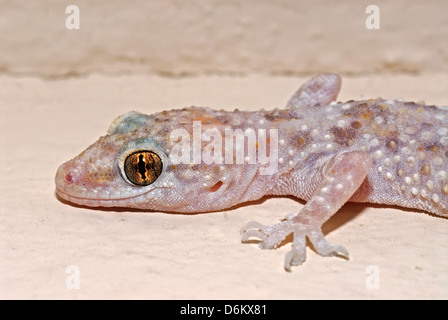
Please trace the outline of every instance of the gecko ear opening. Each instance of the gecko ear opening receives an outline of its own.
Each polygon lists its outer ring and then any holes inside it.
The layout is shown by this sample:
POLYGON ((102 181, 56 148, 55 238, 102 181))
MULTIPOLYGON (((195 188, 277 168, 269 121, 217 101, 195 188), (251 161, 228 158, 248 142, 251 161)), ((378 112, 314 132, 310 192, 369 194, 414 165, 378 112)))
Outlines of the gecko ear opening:
POLYGON ((108 131, 108 135, 117 134, 123 134, 137 129, 142 126, 146 125, 149 116, 135 111, 131 111, 115 118, 109 127, 108 131))

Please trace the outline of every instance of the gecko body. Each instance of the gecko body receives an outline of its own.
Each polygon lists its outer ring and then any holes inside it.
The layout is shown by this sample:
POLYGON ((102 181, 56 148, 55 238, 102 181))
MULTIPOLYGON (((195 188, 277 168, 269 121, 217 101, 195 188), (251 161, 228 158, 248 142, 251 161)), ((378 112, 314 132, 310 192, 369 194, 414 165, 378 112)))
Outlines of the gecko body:
POLYGON ((254 111, 228 111, 194 107, 146 115, 136 112, 130 112, 115 119, 107 133, 78 156, 60 166, 55 177, 57 194, 63 199, 86 206, 129 207, 171 212, 207 212, 221 210, 268 195, 290 195, 308 201, 300 212, 270 226, 265 226, 253 221, 243 227, 243 242, 253 237, 260 238, 259 247, 266 249, 274 248, 292 232, 294 236, 292 248, 285 257, 285 269, 290 270, 292 265, 300 265, 305 259, 306 237, 310 240, 317 252, 324 256, 349 255, 345 247, 328 244, 321 231, 321 226, 348 201, 384 204, 418 209, 442 216, 448 217, 448 110, 411 102, 381 99, 335 102, 341 83, 339 76, 332 74, 321 74, 306 82, 291 98, 284 109, 254 111))

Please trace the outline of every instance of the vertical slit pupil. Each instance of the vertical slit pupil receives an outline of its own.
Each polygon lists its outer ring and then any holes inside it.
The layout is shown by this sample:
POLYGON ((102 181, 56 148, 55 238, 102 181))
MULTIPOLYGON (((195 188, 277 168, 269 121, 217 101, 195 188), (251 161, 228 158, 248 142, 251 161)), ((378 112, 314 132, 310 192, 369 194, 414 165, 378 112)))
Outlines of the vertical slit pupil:
POLYGON ((145 180, 146 178, 146 170, 144 158, 142 154, 140 154, 139 157, 138 166, 138 170, 141 176, 142 180, 145 180))

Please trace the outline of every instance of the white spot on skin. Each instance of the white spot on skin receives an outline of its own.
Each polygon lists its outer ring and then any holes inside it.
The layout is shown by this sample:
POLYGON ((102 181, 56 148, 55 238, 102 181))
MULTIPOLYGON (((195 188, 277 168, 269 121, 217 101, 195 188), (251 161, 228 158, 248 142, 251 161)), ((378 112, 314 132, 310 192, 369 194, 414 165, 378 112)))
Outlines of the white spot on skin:
POLYGON ((420 178, 418 173, 414 173, 413 178, 414 181, 417 182, 419 181, 419 177, 420 178))
POLYGON ((411 154, 412 151, 410 147, 406 146, 402 148, 401 151, 402 154, 407 155, 411 154))
POLYGON ((416 128, 414 127, 406 127, 404 131, 404 132, 408 134, 412 134, 416 132, 416 128))
POLYGON ((413 195, 417 195, 418 194, 418 190, 414 187, 412 189, 411 187, 411 192, 413 195))
POLYGON ((379 116, 374 119, 377 124, 379 124, 383 123, 384 119, 381 117, 379 116))
POLYGON ((448 137, 444 137, 440 139, 440 143, 445 146, 448 146, 448 137))
POLYGON ((203 179, 207 180, 211 180, 211 176, 209 175, 207 175, 203 177, 205 178, 203 179))
POLYGON ((375 138, 373 139, 369 142, 370 147, 371 147, 373 148, 378 146, 379 144, 379 140, 375 138))
POLYGON ((435 203, 439 203, 439 199, 440 200, 438 195, 434 193, 433 195, 432 193, 432 199, 435 203))
POLYGON ((405 181, 406 185, 410 185, 412 181, 410 177, 406 176, 408 177, 405 177, 405 181))
POLYGON ((406 160, 406 164, 410 166, 414 165, 415 163, 415 158, 413 157, 408 157, 406 160))
POLYGON ((289 150, 288 153, 289 156, 293 156, 294 155, 294 151, 293 150, 289 150))
POLYGON ((285 140, 284 139, 280 139, 279 141, 279 145, 281 146, 285 145, 285 140))
POLYGON ((343 185, 341 184, 337 184, 336 186, 336 190, 340 191, 341 190, 343 189, 343 185))
POLYGON ((427 198, 427 194, 426 190, 422 189, 420 194, 423 199, 426 199, 427 198))
POLYGON ((325 141, 329 141, 331 138, 331 136, 327 134, 325 136, 324 134, 324 139, 325 141))
POLYGON ((439 179, 437 180, 444 181, 445 181, 447 177, 447 175, 446 171, 439 171, 436 176, 439 179))
POLYGON ((327 144, 326 147, 327 150, 333 150, 333 145, 331 144, 327 144))
POLYGON ((308 128, 308 126, 306 125, 302 125, 301 128, 302 131, 306 131, 308 128))
POLYGON ((278 160, 278 161, 281 165, 284 161, 284 159, 280 157, 278 160))
POLYGON ((383 156, 383 152, 381 150, 377 150, 373 155, 375 159, 379 160, 383 156))
POLYGON ((440 166, 443 165, 443 159, 440 157, 435 157, 433 160, 433 164, 436 166, 440 166))
POLYGON ((424 140, 429 140, 433 138, 433 134, 430 132, 426 131, 421 134, 421 138, 424 140))
POLYGON ((396 163, 400 163, 401 161, 401 156, 397 155, 396 154, 393 158, 393 161, 396 163))
POLYGON ((339 120, 337 123, 338 126, 342 128, 346 126, 346 121, 344 120, 339 120))
POLYGON ((314 137, 318 136, 319 132, 319 130, 315 129, 314 128, 311 132, 311 136, 314 137))
POLYGON ((387 167, 391 165, 392 162, 391 162, 390 158, 386 158, 386 160, 385 158, 383 162, 384 166, 386 166, 387 167))
POLYGON ((392 173, 388 172, 386 173, 386 177, 388 180, 392 180, 393 176, 392 173))
POLYGON ((437 130, 437 134, 440 134, 438 135, 443 136, 447 134, 448 133, 448 129, 446 128, 440 128, 437 130))
POLYGON ((380 174, 381 173, 383 172, 383 169, 380 165, 377 170, 380 174))
POLYGON ((432 180, 428 180, 425 185, 426 185, 427 189, 430 191, 434 189, 434 184, 432 180))

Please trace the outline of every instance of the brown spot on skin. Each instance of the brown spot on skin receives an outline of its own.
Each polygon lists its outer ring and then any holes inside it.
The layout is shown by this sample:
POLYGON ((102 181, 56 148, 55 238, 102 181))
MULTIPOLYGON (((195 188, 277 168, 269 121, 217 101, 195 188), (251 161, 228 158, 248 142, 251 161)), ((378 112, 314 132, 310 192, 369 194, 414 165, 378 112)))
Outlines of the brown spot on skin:
POLYGON ((425 149, 427 151, 437 152, 439 149, 439 145, 435 144, 432 144, 430 145, 425 146, 424 150, 425 149))
POLYGON ((342 145, 346 146, 350 145, 357 136, 359 132, 358 131, 358 130, 352 127, 345 128, 335 127, 335 126, 329 129, 330 133, 332 133, 334 137, 334 141, 339 144, 342 145))
POLYGON ((362 123, 359 121, 354 121, 351 123, 351 127, 355 129, 358 129, 362 127, 362 123))
POLYGON ((309 132, 307 131, 305 131, 292 136, 291 143, 293 146, 300 150, 301 149, 302 149, 312 141, 312 138, 309 132))
POLYGON ((363 113, 361 114, 361 118, 363 118, 365 120, 370 120, 372 116, 372 113, 370 112, 368 113, 363 113))
POLYGON ((448 195, 448 184, 445 184, 444 187, 443 185, 441 190, 443 194, 448 195))
POLYGON ((392 140, 388 142, 387 145, 390 149, 395 150, 397 149, 397 142, 393 140, 392 140))
POLYGON ((302 119, 303 117, 297 114, 295 109, 277 109, 273 111, 265 113, 264 116, 266 120, 270 121, 283 120, 302 119))
POLYGON ((427 175, 431 174, 431 167, 427 164, 426 164, 422 166, 420 170, 420 171, 423 175, 427 175))

